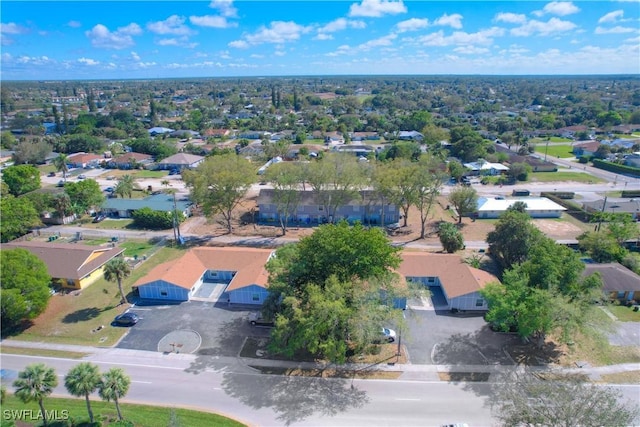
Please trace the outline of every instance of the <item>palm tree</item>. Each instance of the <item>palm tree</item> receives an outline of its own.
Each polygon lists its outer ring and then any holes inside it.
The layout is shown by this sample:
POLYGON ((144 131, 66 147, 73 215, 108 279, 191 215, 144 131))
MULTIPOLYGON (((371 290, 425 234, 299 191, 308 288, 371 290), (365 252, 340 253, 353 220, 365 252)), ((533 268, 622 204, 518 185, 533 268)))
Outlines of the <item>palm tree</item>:
POLYGON ((68 156, 65 154, 59 154, 59 156, 54 159, 53 158, 53 163, 57 170, 57 171, 62 172, 63 175, 63 179, 66 183, 66 175, 68 171, 68 167, 67 164, 68 160, 68 156))
POLYGON ((119 405, 118 399, 125 396, 128 391, 131 382, 130 377, 126 375, 123 369, 119 368, 111 368, 110 370, 103 374, 102 381, 99 387, 99 394, 102 399, 108 401, 114 400, 119 420, 123 420, 119 405))
POLYGON ((117 257, 112 259, 105 264, 104 271, 104 276, 107 281, 117 282, 119 290, 121 297, 121 304, 128 303, 127 299, 124 293, 122 285, 122 280, 130 275, 131 271, 128 263, 121 257, 117 257))
POLYGON ((71 213, 73 212, 73 207, 71 201, 69 197, 65 192, 54 197, 53 201, 53 205, 54 209, 59 217, 63 219, 71 213))
POLYGON ((118 183, 114 189, 114 193, 118 195, 119 197, 123 198, 126 196, 131 197, 134 189, 138 187, 133 176, 128 174, 121 177, 118 183))
POLYGON ((54 388, 58 385, 58 380, 54 369, 41 363, 26 366, 24 370, 19 373, 18 378, 14 381, 13 385, 16 389, 15 394, 23 403, 37 401, 43 417, 43 423, 46 427, 48 421, 43 403, 43 399, 52 393, 54 388))
POLYGON ((101 378, 98 366, 92 364, 88 362, 84 362, 77 365, 70 370, 65 377, 65 386, 67 390, 71 395, 79 397, 85 397, 89 417, 91 423, 95 422, 90 402, 89 395, 97 390, 101 382, 101 378))

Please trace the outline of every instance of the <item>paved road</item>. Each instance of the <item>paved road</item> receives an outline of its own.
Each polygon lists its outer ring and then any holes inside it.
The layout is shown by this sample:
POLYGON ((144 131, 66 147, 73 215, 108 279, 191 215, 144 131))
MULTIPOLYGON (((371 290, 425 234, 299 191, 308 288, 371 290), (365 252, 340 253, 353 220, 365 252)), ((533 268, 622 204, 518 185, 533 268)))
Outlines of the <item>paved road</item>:
MULTIPOLYGON (((356 380, 291 377, 261 374, 248 365, 285 367, 298 366, 292 363, 262 360, 125 350, 36 343, 23 343, 6 340, 2 344, 84 351, 90 354, 83 359, 97 364, 103 371, 115 366, 123 368, 132 379, 132 386, 124 401, 181 407, 190 407, 214 411, 240 420, 251 425, 268 426, 292 425, 309 426, 390 426, 435 426, 447 423, 464 422, 478 426, 493 425, 489 407, 492 398, 491 383, 440 382, 436 374, 453 367, 420 365, 381 365, 378 369, 404 371, 398 380, 356 380)), ((18 355, 3 353, 0 357, 4 374, 20 371, 29 363, 42 362, 55 368, 61 378, 78 360, 18 355)), ((585 373, 623 372, 640 369, 640 363, 578 370, 585 373)), ((640 401, 640 384, 613 386, 628 400, 635 402, 640 401)), ((498 372, 506 367, 486 366, 456 366, 456 371, 473 372, 498 372)), ((55 395, 68 396, 62 385, 55 389, 55 395)))

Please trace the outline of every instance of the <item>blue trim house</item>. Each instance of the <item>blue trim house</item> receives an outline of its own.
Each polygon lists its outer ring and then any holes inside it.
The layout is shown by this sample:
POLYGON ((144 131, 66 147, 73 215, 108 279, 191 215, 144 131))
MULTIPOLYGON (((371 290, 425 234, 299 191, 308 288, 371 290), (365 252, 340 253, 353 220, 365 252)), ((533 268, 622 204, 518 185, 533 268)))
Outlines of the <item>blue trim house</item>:
POLYGON ((191 299, 204 283, 224 284, 223 300, 235 304, 262 305, 268 294, 268 275, 265 266, 268 261, 274 254, 273 250, 266 249, 235 247, 199 247, 191 250, 179 258, 159 265, 153 269, 144 277, 138 280, 134 285, 138 290, 139 296, 144 299, 172 301, 176 302, 187 301, 191 299))
MULTIPOLYGON (((173 212, 174 208, 174 203, 173 196, 164 193, 160 193, 141 199, 117 198, 107 198, 102 207, 102 212, 112 217, 121 218, 130 218, 133 212, 144 207, 148 207, 155 211, 169 212, 173 212)), ((182 212, 185 217, 190 217, 192 202, 184 199, 179 199, 175 201, 178 212, 182 212)))

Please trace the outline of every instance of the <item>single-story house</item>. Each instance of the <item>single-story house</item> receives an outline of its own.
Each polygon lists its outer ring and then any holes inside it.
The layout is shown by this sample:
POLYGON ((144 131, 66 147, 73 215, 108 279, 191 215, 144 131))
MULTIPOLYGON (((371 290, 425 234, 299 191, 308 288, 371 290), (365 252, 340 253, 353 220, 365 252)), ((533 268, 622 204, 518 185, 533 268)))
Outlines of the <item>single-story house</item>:
POLYGON ((372 146, 360 144, 351 144, 347 145, 341 145, 333 147, 333 151, 341 153, 346 153, 353 154, 359 157, 367 157, 371 153, 375 153, 376 150, 372 146))
POLYGON ((224 137, 231 136, 231 131, 228 129, 206 129, 203 136, 207 137, 216 138, 220 138, 224 137))
POLYGON ((268 294, 268 273, 265 267, 266 263, 275 254, 273 250, 267 249, 236 247, 199 247, 190 250, 179 258, 159 265, 151 270, 148 274, 137 281, 134 285, 138 290, 140 297, 144 299, 179 301, 188 301, 193 297, 203 284, 207 282, 226 285, 220 299, 224 301, 235 304, 241 304, 262 305, 268 294))
MULTIPOLYGON (((381 225, 384 217, 384 225, 392 224, 399 222, 399 207, 391 203, 382 204, 376 192, 369 190, 363 190, 348 202, 338 207, 335 212, 326 212, 320 199, 316 192, 300 190, 300 201, 295 212, 289 219, 288 223, 293 226, 311 226, 329 222, 333 219, 338 220, 344 219, 351 223, 360 222, 365 225, 381 225)), ((280 221, 280 215, 274 195, 274 189, 261 189, 257 201, 259 211, 257 220, 261 223, 276 224, 280 221)))
POLYGON ((521 163, 525 163, 531 166, 533 172, 555 172, 559 169, 555 164, 542 158, 532 155, 520 155, 506 147, 499 144, 494 145, 496 152, 504 153, 508 155, 508 164, 521 163))
MULTIPOLYGON (((172 195, 161 193, 152 195, 143 199, 123 198, 107 198, 101 207, 101 211, 108 216, 119 218, 130 218, 133 212, 144 207, 148 207, 155 211, 173 212, 174 208, 174 199, 172 195)), ((177 199, 175 202, 175 208, 188 218, 191 214, 192 201, 183 199, 177 199)))
POLYGON ((633 167, 637 168, 640 168, 640 153, 633 153, 624 156, 624 165, 633 167))
POLYGON ((627 301, 640 301, 640 276, 618 263, 587 263, 583 272, 583 276, 585 277, 597 272, 600 274, 603 284, 603 293, 611 300, 618 300, 622 302, 627 301))
POLYGON ((464 163, 463 166, 470 170, 472 175, 489 175, 493 176, 498 175, 505 173, 509 171, 509 167, 504 165, 500 163, 492 163, 487 161, 483 159, 480 159, 476 162, 464 163))
POLYGON ((599 212, 616 213, 627 213, 631 214, 634 220, 640 220, 640 200, 632 199, 626 200, 604 199, 594 201, 584 202, 581 206, 588 212, 595 213, 599 212))
POLYGON ((594 155, 598 149, 599 146, 601 145, 599 141, 591 140, 587 141, 578 141, 572 145, 572 153, 577 157, 589 157, 594 155))
POLYGON ((103 276, 103 266, 110 260, 122 254, 125 249, 117 246, 92 246, 73 243, 55 243, 33 240, 35 241, 16 241, 3 244, 3 250, 18 248, 26 249, 43 261, 47 266, 48 272, 54 282, 66 288, 81 289, 85 288, 103 276))
POLYGON ((200 133, 196 131, 190 130, 186 130, 182 129, 184 130, 176 130, 169 133, 169 136, 173 138, 200 138, 200 133))
POLYGON ((191 169, 195 168, 204 161, 205 157, 191 154, 187 153, 177 153, 158 162, 158 169, 170 170, 175 169, 179 170, 186 169, 191 169))
POLYGON ((354 133, 350 133, 350 136, 352 141, 367 141, 376 140, 376 141, 381 139, 380 135, 376 132, 352 132, 354 133))
POLYGON ((153 162, 153 156, 146 154, 133 152, 129 152, 114 158, 110 159, 108 163, 110 167, 114 167, 120 169, 131 169, 135 165, 147 165, 153 162))
POLYGON ((100 162, 104 160, 104 155, 93 154, 93 153, 78 152, 70 155, 67 158, 67 164, 73 168, 85 168, 91 166, 95 167, 99 166, 100 162))
POLYGON ((421 284, 427 287, 435 287, 441 289, 446 301, 446 306, 436 307, 436 309, 475 311, 488 311, 487 301, 480 295, 480 290, 490 283, 499 281, 495 276, 485 271, 475 268, 464 262, 460 255, 452 254, 439 254, 424 252, 413 252, 403 251, 401 255, 402 261, 397 271, 404 276, 407 281, 421 284))
POLYGON ((152 136, 168 134, 174 131, 174 130, 169 128, 163 127, 153 127, 148 130, 149 135, 152 136))
POLYGON ((476 218, 485 219, 493 219, 497 218, 505 212, 511 206, 515 203, 521 201, 527 205, 526 212, 533 218, 559 218, 566 208, 544 197, 502 198, 504 197, 480 197, 478 200, 478 208, 475 214, 476 218))
POLYGON ((396 137, 400 140, 407 140, 420 142, 424 139, 424 135, 417 131, 400 131, 396 137))

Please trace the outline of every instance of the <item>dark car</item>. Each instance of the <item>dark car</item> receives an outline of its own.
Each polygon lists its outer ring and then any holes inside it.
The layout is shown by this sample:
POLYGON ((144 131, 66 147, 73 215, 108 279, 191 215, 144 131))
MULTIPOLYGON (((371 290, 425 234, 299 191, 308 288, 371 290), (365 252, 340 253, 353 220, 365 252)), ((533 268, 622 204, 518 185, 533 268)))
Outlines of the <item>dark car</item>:
POLYGON ((139 316, 134 313, 126 312, 124 313, 119 315, 114 318, 113 324, 119 326, 132 326, 136 324, 139 320, 139 316))
POLYGON ((179 174, 179 171, 176 169, 172 169, 171 171, 170 169, 169 175, 175 175, 179 174))
POLYGON ((52 171, 53 172, 49 172, 47 176, 50 177, 55 177, 56 175, 56 173, 52 171))
POLYGON ((274 322, 275 321, 264 318, 261 313, 257 312, 253 312, 249 314, 249 321, 252 326, 266 326, 270 327, 274 326, 274 322))
POLYGON ((102 214, 97 214, 94 218, 92 222, 94 223, 98 223, 106 219, 106 215, 102 214))

